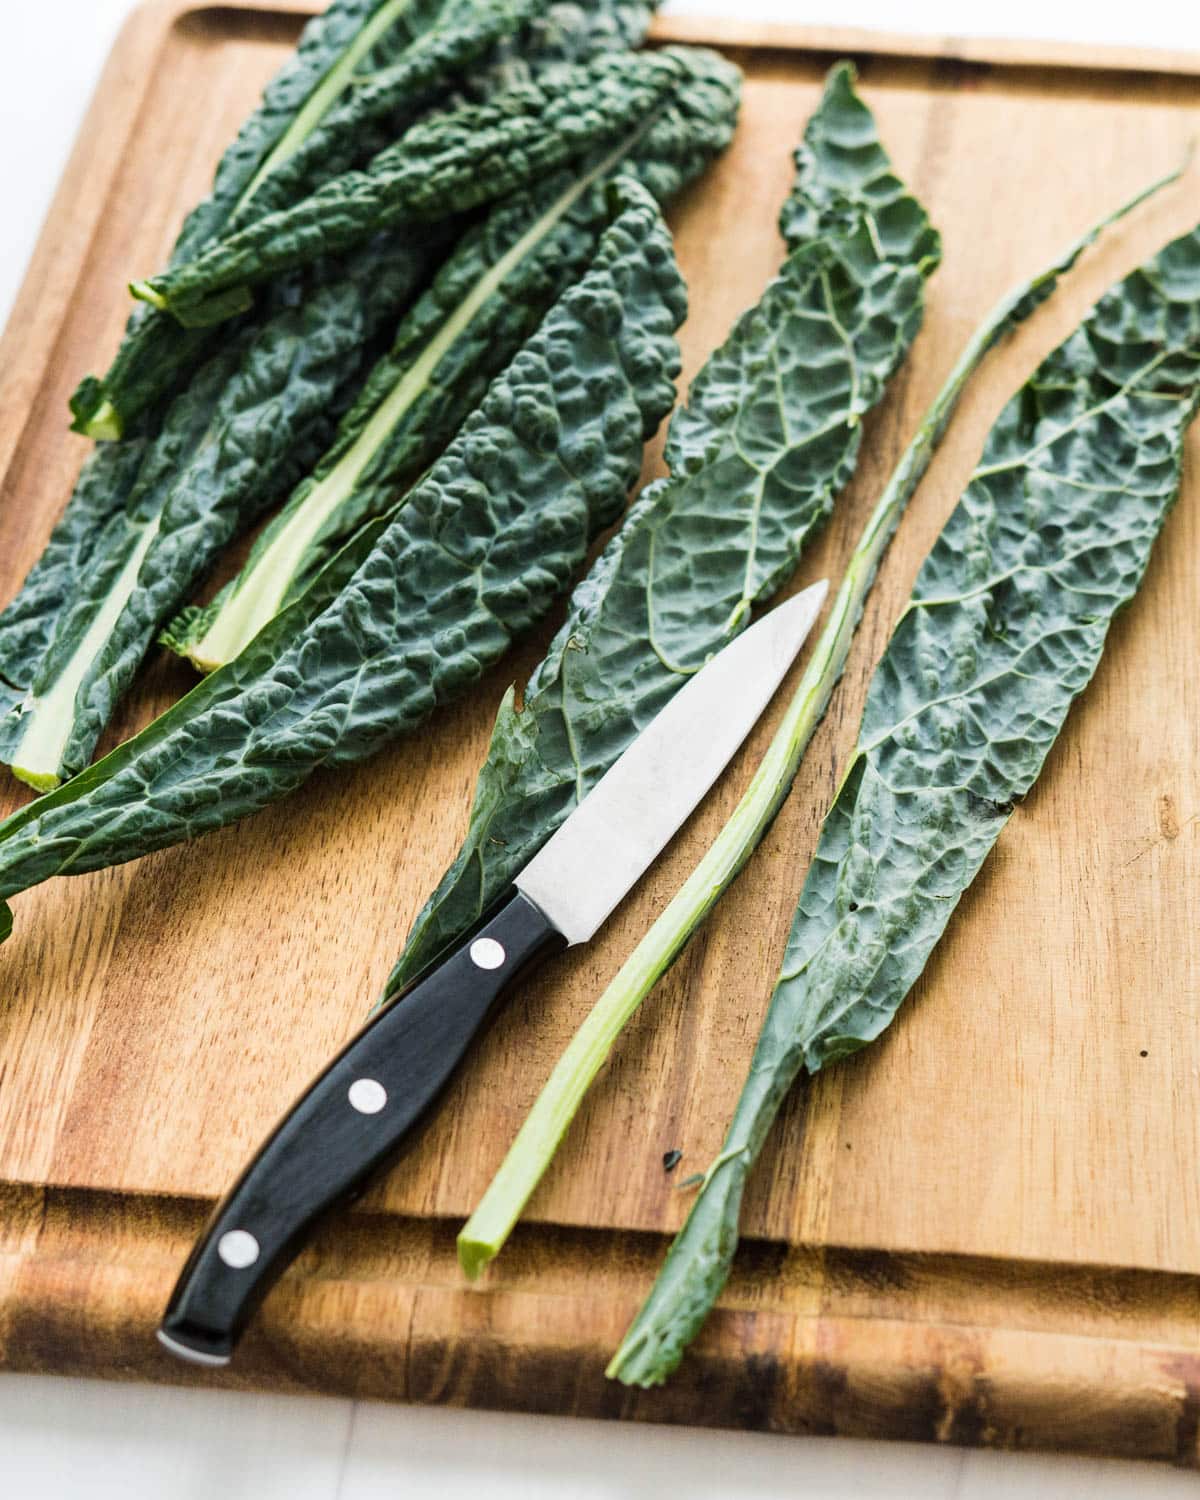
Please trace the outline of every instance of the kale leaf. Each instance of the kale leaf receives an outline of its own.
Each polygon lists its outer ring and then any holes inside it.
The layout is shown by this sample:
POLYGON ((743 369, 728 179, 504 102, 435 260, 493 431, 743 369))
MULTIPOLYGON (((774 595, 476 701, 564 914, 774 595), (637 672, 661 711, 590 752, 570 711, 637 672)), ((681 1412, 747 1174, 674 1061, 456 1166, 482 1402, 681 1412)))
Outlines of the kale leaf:
MULTIPOLYGON (((388 67, 436 20, 445 0, 337 0, 305 27, 297 50, 267 87, 262 100, 220 162, 211 194, 186 218, 172 254, 171 264, 189 261, 220 236, 235 215, 245 219, 263 186, 302 146, 343 99, 356 97, 359 70, 388 67)), ((215 345, 212 333, 202 329, 182 329, 174 320, 142 305, 133 312, 113 365, 103 379, 88 375, 71 399, 74 430, 101 439, 120 439, 139 415, 158 405, 215 345)))
POLYGON ((596 531, 614 520, 640 468, 643 442, 672 405, 679 358, 674 332, 687 309, 669 233, 651 196, 635 181, 622 179, 612 190, 613 218, 584 277, 561 297, 397 515, 371 534, 374 544, 335 599, 306 623, 308 593, 274 621, 240 658, 208 678, 151 726, 80 776, 0 825, 0 929, 12 930, 4 898, 54 875, 98 869, 223 826, 297 788, 318 766, 354 763, 420 722, 438 703, 470 686, 568 585, 596 531))
MULTIPOLYGON (((347 257, 328 258, 271 284, 260 317, 241 323, 170 408, 139 472, 126 459, 90 463, 45 556, 0 620, 0 752, 31 785, 44 790, 83 766, 161 619, 179 606, 228 540, 288 491, 332 435, 331 423, 348 405, 363 364, 377 352, 377 334, 411 299, 448 237, 449 226, 437 226, 416 240, 373 240, 347 257), (109 474, 128 476, 125 487, 109 488, 109 474)), ((535 73, 623 37, 603 4, 552 19, 545 5, 504 3, 494 14, 475 0, 453 0, 436 26, 402 52, 401 68, 420 55, 446 64, 456 32, 473 29, 471 57, 500 35, 532 16, 544 24, 508 39, 535 73)), ((506 332, 481 348, 478 371, 460 368, 452 400, 417 403, 408 426, 409 481, 436 456, 487 384, 565 283, 565 273, 506 332)), ((217 224, 239 182, 245 209, 250 139, 263 143, 263 130, 247 127, 242 145, 222 164, 215 198, 199 215, 205 224, 217 224)), ((339 524, 322 528, 298 583, 302 586, 355 522, 378 511, 388 492, 379 473, 371 503, 340 507, 339 524)), ((706 137, 729 129, 729 105, 721 121, 712 120, 666 154, 667 190, 702 163, 706 137)), ((320 131, 312 133, 275 148, 281 178, 320 131)), ((401 33, 380 30, 386 6, 373 10, 369 25, 401 47, 401 33)), ((405 37, 429 7, 415 5, 407 15, 405 37)), ((368 52, 371 62, 387 62, 383 41, 368 52)), ((271 116, 277 122, 287 112, 282 94, 271 116)), ((360 416, 379 386, 375 383, 357 406, 360 416)), ((680 89, 691 76, 681 64, 680 89)), ((159 418, 139 424, 152 433, 159 418)))
POLYGON ((418 918, 387 989, 393 995, 477 920, 682 683, 748 622, 751 606, 770 598, 794 570, 804 547, 853 473, 861 442, 861 417, 878 402, 922 322, 925 280, 939 263, 940 243, 922 208, 894 175, 868 110, 854 91, 851 69, 835 69, 797 157, 797 185, 781 222, 790 253, 758 305, 744 315, 698 376, 686 407, 673 418, 665 455, 672 477, 651 485, 572 599, 569 617, 529 682, 521 711, 505 698, 477 787, 467 837, 454 863, 418 918))
POLYGON ((366 247, 330 285, 256 329, 244 329, 207 363, 171 407, 156 438, 143 444, 137 470, 124 456, 101 457, 88 468, 43 557, 0 622, 0 760, 38 790, 46 790, 86 765, 111 714, 162 622, 176 610, 230 540, 267 506, 282 499, 328 443, 383 335, 411 299, 420 258, 382 242, 366 247))
POLYGON ((651 1292, 608 1369, 627 1384, 656 1385, 671 1374, 723 1288, 734 1258, 744 1184, 793 1080, 868 1045, 888 1027, 1019 800, 1031 789, 1074 701, 1096 671, 1112 619, 1134 596, 1180 484, 1185 434, 1200 405, 1200 234, 1200 228, 1174 242, 1110 291, 1006 406, 987 440, 980 464, 918 576, 912 597, 872 678, 856 751, 823 828, 798 906, 782 969, 729 1131, 651 1292))
POLYGON ((605 142, 616 143, 654 111, 678 82, 684 65, 669 51, 657 53, 610 53, 565 70, 553 81, 514 86, 487 102, 467 104, 421 121, 360 171, 345 172, 290 209, 267 215, 190 261, 132 286, 135 295, 192 326, 222 321, 250 297, 249 288, 325 255, 334 255, 398 225, 442 219, 487 204, 532 184, 605 142))
POLYGON ((439 452, 556 298, 586 268, 609 217, 605 181, 618 174, 637 176, 662 200, 693 179, 732 136, 740 97, 740 74, 713 52, 693 51, 679 55, 687 67, 663 112, 634 129, 627 141, 499 205, 484 224, 469 232, 402 325, 394 347, 376 368, 331 449, 259 538, 244 569, 208 607, 187 610, 164 635, 166 643, 207 671, 231 660, 279 609, 302 591, 335 549, 365 519, 389 512, 439 452))

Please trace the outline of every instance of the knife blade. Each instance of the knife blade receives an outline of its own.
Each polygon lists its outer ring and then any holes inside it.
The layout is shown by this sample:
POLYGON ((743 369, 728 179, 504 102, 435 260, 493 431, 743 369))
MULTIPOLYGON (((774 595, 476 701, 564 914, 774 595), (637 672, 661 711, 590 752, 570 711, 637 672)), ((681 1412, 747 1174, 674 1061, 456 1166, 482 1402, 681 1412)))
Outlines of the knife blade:
POLYGON ((176 1357, 206 1365, 226 1365, 259 1302, 321 1219, 353 1199, 395 1153, 450 1081, 474 1037, 502 997, 539 958, 591 938, 705 796, 770 701, 816 620, 828 588, 823 580, 761 618, 696 672, 615 763, 514 881, 514 888, 489 918, 369 1021, 285 1116, 211 1217, 181 1273, 156 1336, 176 1357))

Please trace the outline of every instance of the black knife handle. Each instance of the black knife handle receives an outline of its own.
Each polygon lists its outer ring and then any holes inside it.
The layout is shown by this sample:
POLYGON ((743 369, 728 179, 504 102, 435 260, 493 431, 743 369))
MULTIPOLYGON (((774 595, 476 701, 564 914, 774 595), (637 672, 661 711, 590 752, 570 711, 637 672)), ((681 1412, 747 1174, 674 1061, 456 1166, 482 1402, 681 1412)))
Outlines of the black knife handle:
POLYGON ((263 1296, 297 1253, 317 1220, 358 1194, 368 1179, 392 1157, 408 1132, 440 1094, 504 989, 538 957, 563 944, 561 935, 532 903, 518 893, 470 938, 371 1020, 307 1091, 278 1126, 214 1214, 185 1265, 159 1329, 159 1341, 182 1358, 209 1364, 228 1363, 240 1334, 263 1296))

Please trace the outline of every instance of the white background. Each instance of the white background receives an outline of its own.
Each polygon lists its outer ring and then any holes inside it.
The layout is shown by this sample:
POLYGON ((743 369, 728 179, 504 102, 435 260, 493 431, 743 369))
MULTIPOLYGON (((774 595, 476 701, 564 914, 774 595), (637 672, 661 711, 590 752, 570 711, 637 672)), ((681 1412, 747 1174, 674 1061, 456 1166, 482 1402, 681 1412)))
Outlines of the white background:
MULTIPOLYGON (((1198 1493, 1196 1476, 1152 1466, 817 1439, 811 1440, 357 1404, 338 1400, 259 1397, 0 1375, 0 1494, 7 1500, 323 1500, 656 1500, 668 1492, 698 1500, 760 1500, 795 1492, 811 1500, 1153 1500, 1198 1493)), ((6 317, 100 67, 132 0, 0 0, 4 29, 0 53, 0 193, 0 320, 6 317)), ((670 0, 673 10, 955 34, 1006 34, 1200 49, 1200 8, 1173 0, 1092 0, 802 0, 670 0)))

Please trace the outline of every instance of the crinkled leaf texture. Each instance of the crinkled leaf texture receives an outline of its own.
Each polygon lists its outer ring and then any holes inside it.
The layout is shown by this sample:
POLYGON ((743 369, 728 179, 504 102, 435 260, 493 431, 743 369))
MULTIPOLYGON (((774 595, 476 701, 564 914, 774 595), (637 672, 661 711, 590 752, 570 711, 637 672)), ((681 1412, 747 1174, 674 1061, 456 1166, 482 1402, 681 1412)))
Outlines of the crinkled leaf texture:
MULTIPOLYGON (((376 16, 386 9, 392 20, 357 67, 372 70, 391 66, 437 16, 443 0, 337 0, 307 24, 296 51, 266 89, 259 107, 249 116, 218 166, 212 191, 186 218, 171 255, 171 264, 188 262, 221 235, 240 206, 243 219, 250 211, 249 189, 312 99, 376 16)), ((93 422, 104 409, 111 428, 94 432, 98 436, 121 436, 139 414, 165 398, 181 377, 215 342, 205 329, 182 329, 172 318, 141 305, 132 314, 113 365, 103 378, 88 376, 70 401, 76 430, 93 433, 93 422)), ((356 91, 348 78, 343 89, 352 99, 356 91)), ((335 112, 340 93, 334 92, 328 102, 335 112)))
MULTIPOLYGON (((545 0, 408 0, 400 5, 354 0, 335 4, 306 28, 298 53, 266 91, 262 106, 250 117, 220 165, 213 193, 189 216, 173 252, 171 265, 193 259, 217 240, 268 214, 293 206, 333 177, 364 164, 398 138, 418 115, 433 105, 449 103, 449 88, 464 87, 481 100, 517 79, 549 76, 567 62, 583 62, 601 52, 640 45, 649 23, 650 6, 613 0, 560 4, 545 0), (350 59, 368 23, 377 30, 380 17, 390 22, 337 88, 331 88, 333 70, 350 59), (306 119, 321 88, 329 94, 321 111, 306 119)), ((86 377, 72 399, 75 429, 97 436, 121 436, 141 413, 158 403, 219 338, 210 327, 185 328, 159 310, 138 304, 113 364, 104 378, 86 377)))
POLYGON ((488 67, 497 46, 511 38, 516 46, 528 37, 530 24, 546 15, 550 0, 440 0, 424 30, 393 28, 389 38, 391 56, 368 58, 357 71, 352 83, 290 154, 263 179, 249 199, 238 206, 221 227, 222 239, 264 215, 295 205, 327 181, 364 162, 396 140, 423 111, 444 101, 447 90, 475 66, 488 67), (408 45, 400 45, 407 31, 408 45))
POLYGON ((306 25, 296 51, 266 87, 260 105, 247 119, 220 162, 210 196, 188 215, 172 255, 172 263, 183 263, 218 236, 239 207, 273 149, 278 146, 302 110, 377 14, 386 9, 394 12, 391 23, 359 66, 362 72, 393 66, 415 39, 435 23, 442 8, 441 0, 411 0, 397 7, 388 0, 336 0, 306 25))
MULTIPOLYGON (((0 755, 42 790, 83 767, 163 616, 178 607, 224 545, 305 471, 349 394, 380 329, 407 303, 424 266, 437 251, 441 230, 422 236, 422 248, 374 240, 297 307, 287 307, 260 332, 244 329, 178 399, 132 494, 104 492, 103 480, 117 462, 109 459, 90 472, 61 525, 72 546, 56 546, 0 623, 0 723, 0 755), (29 740, 29 707, 42 703, 70 665, 79 679, 62 704, 51 698, 46 718, 75 721, 56 745, 29 740), (130 598, 94 640, 87 663, 71 657, 120 587, 130 598), (38 613, 46 640, 37 656, 29 651, 31 613, 38 613)), ((555 242, 534 258, 511 295, 496 298, 441 363, 429 388, 357 489, 320 533, 285 603, 361 520, 388 509, 440 451, 556 295, 585 264, 605 220, 604 194, 597 189, 555 242)), ((635 146, 623 164, 662 196, 675 190, 727 143, 736 114, 739 74, 715 54, 682 50, 675 58, 674 89, 652 122, 639 122, 635 146)), ((403 326, 393 357, 377 370, 329 458, 335 464, 368 421, 386 388, 404 376, 465 283, 505 239, 521 229, 528 204, 513 203, 498 210, 493 226, 469 236, 461 255, 403 326)), ((168 632, 170 642, 189 651, 212 617, 210 612, 191 612, 168 632)), ((597 160, 594 151, 575 171, 585 174, 597 160)))
POLYGON ((326 484, 336 484, 344 465, 363 464, 362 470, 296 561, 281 602, 286 605, 307 588, 321 568, 360 524, 394 509, 480 401, 491 379, 506 365, 559 294, 586 268, 607 215, 602 194, 589 196, 590 219, 578 212, 555 224, 527 258, 488 299, 440 359, 369 457, 360 446, 373 439, 379 411, 402 391, 461 304, 494 265, 571 184, 556 175, 544 193, 531 193, 498 206, 486 223, 469 233, 403 322, 393 348, 377 364, 333 444, 256 541, 243 570, 205 607, 187 610, 170 625, 163 643, 189 657, 204 642, 225 611, 235 609, 240 591, 276 582, 259 574, 292 528, 302 525, 307 507, 321 501, 326 484))
POLYGON ((661 202, 692 180, 731 139, 740 100, 740 72, 715 53, 694 50, 678 54, 682 67, 679 85, 655 120, 631 131, 625 151, 603 148, 538 187, 500 203, 483 223, 467 233, 430 287, 403 321, 391 352, 380 361, 341 427, 335 444, 259 538, 242 572, 206 608, 186 610, 163 639, 204 668, 229 660, 258 625, 303 590, 340 544, 365 520, 391 511, 446 444, 553 302, 585 269, 610 218, 607 183, 617 175, 637 176, 661 202))
POLYGON ((266 89, 262 101, 220 163, 212 195, 190 214, 172 255, 172 265, 189 260, 214 241, 269 213, 296 204, 324 182, 363 162, 393 142, 429 106, 446 102, 447 89, 457 84, 481 100, 516 81, 518 69, 527 82, 565 64, 585 63, 601 53, 636 48, 645 39, 653 6, 632 0, 396 0, 336 0, 304 30, 297 52, 266 89), (333 69, 357 43, 366 25, 388 11, 390 22, 288 155, 263 177, 263 166, 333 69))
POLYGON ((606 52, 638 49, 644 43, 654 14, 662 0, 553 0, 522 32, 499 42, 484 64, 472 70, 461 83, 462 97, 479 100, 533 78, 552 82, 563 70, 606 52))
POLYGON ((437 703, 469 687, 568 585, 596 531, 614 520, 640 467, 643 442, 671 406, 680 361, 674 334, 687 301, 666 227, 652 198, 635 182, 624 180, 613 190, 614 217, 585 276, 558 301, 474 414, 332 601, 309 619, 310 595, 325 588, 325 575, 229 666, 215 673, 160 719, 87 772, 0 825, 0 898, 54 875, 97 869, 223 826, 288 793, 320 765, 353 763, 419 723, 437 703))
POLYGON ((857 748, 822 833, 804 886, 782 969, 728 1137, 612 1369, 627 1383, 658 1384, 673 1370, 723 1287, 734 1254, 743 1184, 789 1087, 802 1069, 818 1069, 870 1043, 889 1025, 1013 810, 1037 778, 1071 705, 1095 672, 1113 616, 1133 598, 1180 483, 1184 436, 1200 402, 1200 234, 1200 229, 1178 240, 1104 296, 1077 331, 1048 358, 998 418, 974 477, 921 570, 910 602, 872 679, 857 748))
POLYGON ((33 673, 49 651, 61 615, 69 609, 82 580, 104 565, 105 536, 111 524, 124 525, 124 511, 146 456, 149 442, 145 437, 99 447, 84 465, 73 498, 15 599, 0 614, 0 745, 8 738, 3 726, 29 693, 33 673))
MULTIPOLYGON (((448 238, 440 226, 410 241, 375 242, 343 258, 325 260, 272 284, 256 317, 241 324, 216 357, 198 372, 164 418, 139 424, 147 433, 163 427, 143 468, 130 455, 99 455, 89 463, 46 554, 0 620, 0 758, 13 756, 24 739, 27 708, 50 688, 116 585, 129 586, 127 569, 137 567, 137 587, 129 605, 100 633, 75 695, 77 721, 62 746, 41 754, 30 779, 42 788, 84 764, 163 613, 176 608, 225 542, 283 493, 316 457, 366 358, 377 350, 376 334, 410 299, 448 238), (158 525, 160 512, 170 533, 147 543, 146 527, 158 525), (292 360, 296 340, 308 345, 292 360), (139 548, 152 547, 139 564, 139 548)), ((395 54, 432 56, 438 67, 468 61, 460 33, 483 23, 492 41, 532 15, 540 24, 505 43, 535 71, 560 65, 563 56, 587 56, 637 33, 631 15, 625 30, 613 26, 609 3, 562 9, 520 0, 481 10, 476 0, 452 0, 436 26, 404 51, 418 24, 430 21, 431 5, 414 0, 363 62, 383 68, 395 54)), ((424 443, 409 442, 409 479, 434 458, 551 299, 551 289, 522 326, 489 344, 479 371, 450 401, 426 403, 414 416, 425 420, 424 443)), ((217 227, 262 150, 275 140, 255 116, 219 173, 218 192, 199 217, 217 227)), ((334 60, 364 21, 382 14, 375 6, 335 7, 313 33, 323 35, 334 60)), ((291 69, 264 106, 278 124, 304 101, 291 69)), ((183 372, 170 339, 163 368, 143 367, 156 397, 183 372)), ((367 503, 323 538, 322 562, 356 522, 380 508, 367 503)), ((118 361, 152 356, 153 342, 126 341, 118 361)), ((670 163, 676 175, 700 168, 698 161, 670 163)), ((312 63, 310 36, 301 52, 312 63)), ((699 130, 691 154, 702 154, 699 130)), ((190 359, 203 345, 188 343, 190 359)))
POLYGON ((137 466, 106 450, 90 465, 43 557, 10 608, 0 615, 0 675, 0 762, 24 769, 32 719, 40 713, 56 720, 54 744, 31 770, 50 783, 83 768, 158 629, 182 602, 229 542, 269 505, 278 501, 317 458, 398 313, 412 298, 419 260, 380 241, 358 253, 343 275, 294 308, 284 310, 260 330, 246 329, 205 365, 176 402, 137 466), (60 682, 70 683, 67 699, 55 710, 45 705, 60 682))
MULTIPOLYGON (((400 137, 413 119, 435 102, 449 107, 448 89, 457 84, 479 103, 519 80, 562 83, 567 69, 607 52, 640 45, 649 24, 650 6, 618 0, 587 0, 580 4, 549 4, 544 0, 412 0, 359 66, 363 73, 294 150, 264 177, 253 147, 272 145, 254 115, 223 163, 214 195, 190 216, 169 264, 182 264, 267 215, 294 208, 326 182, 367 163, 400 137), (252 196, 244 198, 251 182, 257 182, 252 196)), ((139 415, 158 404, 218 340, 212 307, 200 326, 185 327, 162 310, 138 303, 112 366, 104 378, 86 377, 72 399, 75 430, 101 437, 121 436, 139 415)), ((331 64, 344 56, 364 23, 380 12, 377 0, 351 28, 349 15, 326 36, 331 64)), ((248 313, 245 289, 237 289, 223 312, 256 321, 264 309, 248 313)), ((294 101, 297 115, 307 100, 297 95, 294 101)))
POLYGON ((510 88, 489 101, 429 116, 375 157, 365 169, 342 174, 293 207, 264 217, 190 261, 134 286, 137 294, 174 313, 184 324, 224 317, 227 296, 323 256, 341 252, 385 229, 416 221, 435 221, 487 204, 534 183, 601 144, 617 141, 648 117, 678 82, 682 66, 669 51, 657 53, 611 53, 563 70, 552 83, 535 81, 510 88))
POLYGON ((940 242, 921 207, 893 174, 869 112, 855 92, 850 68, 835 68, 797 157, 797 186, 781 221, 790 250, 778 276, 704 367, 671 427, 665 457, 673 477, 650 486, 573 598, 568 619, 530 681, 520 712, 511 693, 504 701, 477 788, 467 837, 454 863, 419 916, 387 989, 394 994, 478 919, 683 682, 748 622, 751 606, 770 597, 793 572, 803 548, 854 471, 861 440, 861 419, 878 401, 922 322, 925 279, 939 263, 940 242))

